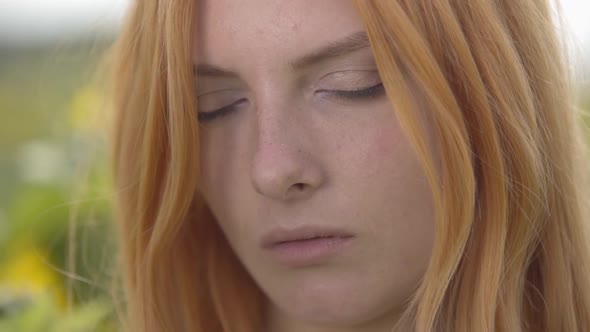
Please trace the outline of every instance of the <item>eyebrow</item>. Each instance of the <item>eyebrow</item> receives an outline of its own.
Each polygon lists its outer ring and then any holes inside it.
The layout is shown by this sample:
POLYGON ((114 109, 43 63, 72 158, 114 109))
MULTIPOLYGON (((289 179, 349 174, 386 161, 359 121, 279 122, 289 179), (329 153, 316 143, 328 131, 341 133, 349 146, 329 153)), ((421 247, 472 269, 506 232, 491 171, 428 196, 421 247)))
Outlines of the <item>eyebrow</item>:
MULTIPOLYGON (((290 63, 290 66, 296 70, 311 66, 329 59, 342 56, 364 48, 370 47, 369 39, 365 31, 358 31, 347 36, 339 40, 330 43, 290 63)), ((236 73, 210 64, 199 64, 193 67, 193 71, 194 75, 203 77, 234 78, 240 76, 236 73)))
POLYGON ((331 58, 339 57, 370 46, 368 37, 365 31, 360 31, 351 34, 342 39, 330 43, 322 48, 300 58, 291 63, 291 66, 296 69, 308 67, 331 58))

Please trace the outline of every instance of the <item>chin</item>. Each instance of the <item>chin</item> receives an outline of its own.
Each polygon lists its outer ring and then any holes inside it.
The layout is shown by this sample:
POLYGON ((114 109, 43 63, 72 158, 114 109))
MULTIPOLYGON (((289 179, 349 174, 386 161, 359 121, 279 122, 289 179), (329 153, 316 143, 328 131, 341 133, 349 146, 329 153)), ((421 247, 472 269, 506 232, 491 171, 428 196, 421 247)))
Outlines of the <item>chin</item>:
POLYGON ((286 286, 277 294, 270 294, 271 299, 282 312, 293 319, 311 324, 333 326, 331 327, 361 325, 382 316, 388 312, 393 311, 396 306, 395 295, 395 289, 388 285, 382 285, 390 287, 375 287, 369 290, 371 283, 366 280, 338 277, 321 281, 316 278, 308 278, 290 286, 286 286))

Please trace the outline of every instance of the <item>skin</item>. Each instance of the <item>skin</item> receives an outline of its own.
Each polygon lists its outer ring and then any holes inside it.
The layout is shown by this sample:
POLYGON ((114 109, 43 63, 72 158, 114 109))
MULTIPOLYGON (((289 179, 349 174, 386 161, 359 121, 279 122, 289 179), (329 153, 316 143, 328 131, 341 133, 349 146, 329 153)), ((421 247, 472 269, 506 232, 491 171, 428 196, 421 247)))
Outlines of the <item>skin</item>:
POLYGON ((199 112, 210 112, 233 103, 238 106, 225 116, 201 124, 200 136, 202 184, 200 190, 237 256, 268 298, 267 331, 279 332, 300 331, 389 331, 395 324, 406 301, 418 285, 428 265, 434 240, 434 209, 430 188, 416 155, 395 116, 394 111, 384 92, 368 98, 340 99, 335 90, 358 90, 379 84, 380 80, 371 49, 366 45, 354 51, 299 66, 301 58, 365 30, 361 20, 350 2, 339 0, 310 1, 204 0, 201 5, 195 37, 194 60, 200 71, 196 78, 199 112), (295 267, 280 263, 260 246, 261 237, 275 227, 292 228, 300 225, 327 225, 341 228, 354 234, 349 246, 318 264, 295 267), (214 75, 211 67, 224 70, 223 75, 214 75))

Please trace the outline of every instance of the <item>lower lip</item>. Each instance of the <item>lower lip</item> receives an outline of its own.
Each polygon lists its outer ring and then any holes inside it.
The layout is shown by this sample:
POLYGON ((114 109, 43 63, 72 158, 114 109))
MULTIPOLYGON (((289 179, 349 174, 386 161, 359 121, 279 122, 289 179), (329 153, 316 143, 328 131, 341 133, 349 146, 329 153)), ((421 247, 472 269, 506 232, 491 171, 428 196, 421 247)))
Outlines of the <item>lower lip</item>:
POLYGON ((268 249, 271 253, 280 263, 294 267, 298 267, 312 265, 322 263, 327 259, 337 254, 351 244, 353 237, 327 237, 304 240, 290 241, 276 244, 268 249))

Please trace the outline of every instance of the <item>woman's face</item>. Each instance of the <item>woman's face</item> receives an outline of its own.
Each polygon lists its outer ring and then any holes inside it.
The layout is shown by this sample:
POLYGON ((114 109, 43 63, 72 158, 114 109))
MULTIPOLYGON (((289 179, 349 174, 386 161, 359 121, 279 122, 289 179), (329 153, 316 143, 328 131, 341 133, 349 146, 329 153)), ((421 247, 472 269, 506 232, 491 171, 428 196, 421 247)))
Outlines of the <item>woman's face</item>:
POLYGON ((430 189, 417 157, 401 129, 383 89, 374 58, 361 20, 350 2, 339 0, 311 1, 201 0, 194 54, 200 117, 202 193, 239 259, 269 299, 269 324, 278 330, 309 331, 313 327, 332 328, 342 331, 351 326, 390 327, 404 302, 418 285, 430 258, 434 236, 434 211, 430 189), (209 119, 215 110, 224 115, 209 119))

